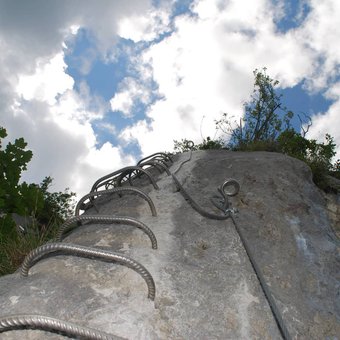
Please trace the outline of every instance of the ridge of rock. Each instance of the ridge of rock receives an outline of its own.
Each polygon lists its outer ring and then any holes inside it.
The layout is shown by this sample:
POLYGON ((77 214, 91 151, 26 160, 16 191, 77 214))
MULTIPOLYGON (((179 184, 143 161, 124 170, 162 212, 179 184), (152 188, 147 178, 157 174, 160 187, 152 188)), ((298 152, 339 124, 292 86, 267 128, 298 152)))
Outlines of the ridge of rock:
MULTIPOLYGON (((127 195, 98 199, 98 213, 93 207, 85 213, 133 217, 147 225, 157 237, 158 249, 151 249, 149 240, 144 233, 130 225, 85 224, 75 230, 62 241, 124 253, 144 265, 153 276, 156 286, 156 298, 154 302, 148 299, 144 280, 130 269, 116 264, 99 262, 89 259, 62 255, 44 259, 31 268, 27 278, 20 277, 18 272, 0 278, 0 316, 21 313, 35 313, 69 321, 128 339, 281 339, 280 333, 231 219, 221 221, 206 219, 193 210, 180 193, 175 191, 171 176, 153 172, 160 190, 155 190, 142 176, 135 184, 150 195, 156 207, 158 217, 153 217, 145 201, 127 195)), ((331 210, 325 197, 313 183, 310 169, 303 162, 281 154, 260 152, 196 151, 189 162, 184 164, 177 175, 180 182, 200 206, 214 213, 222 213, 209 201, 226 178, 235 178, 241 185, 241 192, 231 199, 234 208, 239 209, 234 219, 246 236, 256 260, 273 295, 292 338, 305 339, 340 339, 340 263, 339 240, 333 228, 339 209, 335 200, 331 210)), ((60 335, 34 330, 0 332, 1 339, 65 339, 60 335)), ((188 153, 176 155, 171 171, 188 158, 188 153)))

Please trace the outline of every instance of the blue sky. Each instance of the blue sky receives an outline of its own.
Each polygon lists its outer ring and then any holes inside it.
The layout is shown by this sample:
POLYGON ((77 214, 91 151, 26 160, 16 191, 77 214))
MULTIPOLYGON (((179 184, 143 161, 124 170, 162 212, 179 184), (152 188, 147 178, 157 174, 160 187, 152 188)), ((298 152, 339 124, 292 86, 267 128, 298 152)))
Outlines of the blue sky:
MULTIPOLYGON (((23 179, 39 183, 47 175, 54 177, 56 191, 69 187, 80 195, 85 194, 98 177, 124 166, 135 163, 140 157, 158 151, 172 151, 174 139, 188 138, 198 143, 205 137, 215 135, 215 121, 225 111, 236 119, 243 115, 243 103, 248 100, 253 88, 253 70, 265 67, 271 77, 280 81, 278 91, 283 95, 282 102, 296 114, 307 114, 314 119, 307 136, 321 140, 328 131, 340 146, 339 116, 340 102, 340 56, 338 19, 340 15, 340 3, 336 0, 303 0, 299 1, 263 0, 236 0, 232 1, 214 0, 178 1, 174 0, 60 1, 29 0, 24 5, 18 0, 0 0, 0 46, 4 52, 0 60, 2 87, 0 91, 1 125, 7 128, 10 140, 23 136, 35 155, 23 179)), ((300 124, 296 118, 293 125, 298 129, 300 124)))

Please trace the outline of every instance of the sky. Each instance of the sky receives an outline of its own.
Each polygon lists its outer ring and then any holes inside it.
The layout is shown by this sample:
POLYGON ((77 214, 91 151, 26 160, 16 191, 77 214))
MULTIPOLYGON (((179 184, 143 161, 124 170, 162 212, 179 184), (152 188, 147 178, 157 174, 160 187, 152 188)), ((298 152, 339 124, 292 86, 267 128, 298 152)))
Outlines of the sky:
POLYGON ((244 113, 244 102, 249 101, 254 82, 253 70, 266 67, 268 76, 279 81, 278 91, 282 94, 282 102, 296 114, 309 115, 313 122, 306 137, 323 141, 326 133, 332 134, 337 144, 337 158, 340 158, 340 0, 256 0, 25 0, 0 0, 0 125, 7 129, 9 142, 23 136, 34 155, 22 179, 39 184, 46 175, 54 178, 53 192, 69 188, 80 197, 88 192, 96 179, 124 166, 133 165, 142 157, 158 151, 173 151, 174 140, 186 138, 198 143, 208 136, 216 138, 215 120, 225 113, 238 120, 244 113))

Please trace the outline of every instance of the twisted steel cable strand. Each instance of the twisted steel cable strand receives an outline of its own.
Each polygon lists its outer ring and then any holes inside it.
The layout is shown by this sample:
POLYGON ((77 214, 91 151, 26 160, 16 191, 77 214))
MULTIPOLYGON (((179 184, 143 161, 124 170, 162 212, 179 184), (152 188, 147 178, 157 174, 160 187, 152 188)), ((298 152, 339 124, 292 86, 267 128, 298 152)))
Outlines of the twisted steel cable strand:
POLYGON ((109 195, 117 193, 119 194, 122 193, 130 193, 135 194, 145 199, 148 203, 153 216, 157 216, 157 214, 154 203, 153 202, 149 195, 148 195, 140 189, 131 187, 122 187, 118 188, 115 188, 107 190, 103 190, 99 191, 91 192, 80 199, 76 206, 75 213, 76 216, 80 216, 79 215, 80 208, 82 211, 84 207, 83 203, 88 199, 98 196, 105 195, 109 195))
POLYGON ((63 224, 59 229, 56 236, 56 241, 61 241, 63 234, 70 229, 71 226, 80 222, 88 222, 113 223, 118 223, 130 225, 134 226, 142 230, 146 234, 147 234, 150 239, 153 249, 157 249, 157 240, 154 234, 150 228, 143 223, 133 218, 129 217, 114 216, 98 215, 83 215, 77 216, 72 217, 65 222, 63 224))
POLYGON ((180 183, 176 176, 173 173, 172 177, 176 185, 180 191, 182 195, 197 212, 203 216, 209 218, 209 219, 220 220, 225 220, 229 218, 230 217, 230 213, 225 214, 221 215, 214 214, 207 211, 202 208, 188 193, 180 183))
POLYGON ((32 250, 25 258, 21 267, 21 276, 27 277, 30 268, 43 257, 48 254, 59 252, 63 254, 66 254, 83 257, 94 257, 104 261, 108 261, 117 262, 130 268, 140 274, 147 284, 148 290, 148 299, 155 300, 155 284, 152 276, 145 267, 133 259, 123 254, 108 251, 100 249, 96 249, 73 244, 57 243, 49 243, 32 250))
POLYGON ((107 184, 115 185, 112 183, 115 182, 115 178, 120 179, 122 174, 128 174, 131 170, 131 172, 136 171, 143 173, 148 177, 151 183, 157 191, 158 187, 155 181, 151 175, 145 170, 138 166, 128 166, 113 172, 102 177, 97 180, 93 185, 90 192, 94 192, 98 190, 98 188, 99 188, 107 184))
MULTIPOLYGON (((181 193, 182 195, 197 212, 201 214, 201 215, 210 219, 221 220, 225 220, 229 218, 230 217, 230 213, 226 213, 222 215, 219 215, 211 213, 203 209, 190 195, 184 188, 181 184, 178 179, 175 175, 180 170, 183 165, 191 160, 192 156, 192 150, 190 150, 189 156, 185 161, 181 162, 177 169, 172 173, 172 177, 175 183, 175 184, 181 193)), ((192 141, 189 141, 190 143, 189 147, 193 147, 194 145, 192 141)), ((224 188, 225 184, 222 185, 222 190, 224 190, 224 188)))
POLYGON ((275 320, 277 324, 281 334, 284 340, 290 340, 292 339, 288 330, 284 322, 280 311, 272 295, 268 286, 265 281, 265 279, 260 269, 255 260, 255 258, 245 237, 241 229, 240 229, 232 215, 231 214, 231 218, 245 250, 247 254, 251 264, 257 277, 263 292, 267 300, 270 307, 275 320))
POLYGON ((49 317, 33 314, 20 314, 18 315, 13 315, 0 317, 0 333, 12 330, 23 329, 23 328, 38 329, 51 332, 60 332, 69 336, 76 337, 79 339, 102 340, 123 340, 123 338, 113 335, 108 334, 97 330, 82 326, 79 326, 72 323, 57 319, 49 317))

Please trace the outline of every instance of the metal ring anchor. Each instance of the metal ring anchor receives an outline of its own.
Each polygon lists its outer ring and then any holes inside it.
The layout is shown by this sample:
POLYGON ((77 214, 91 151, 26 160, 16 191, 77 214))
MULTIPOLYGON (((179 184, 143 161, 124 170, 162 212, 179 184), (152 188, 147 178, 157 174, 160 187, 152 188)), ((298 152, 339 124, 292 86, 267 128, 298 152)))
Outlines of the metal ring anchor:
POLYGON ((107 190, 104 190, 92 192, 82 197, 77 204, 75 210, 75 216, 79 216, 80 209, 81 210, 85 210, 84 203, 87 199, 90 199, 97 196, 105 195, 109 195, 117 193, 119 194, 122 193, 130 193, 135 194, 145 199, 148 203, 153 216, 157 216, 157 214, 155 206, 150 196, 145 193, 140 189, 131 187, 122 187, 118 188, 115 188, 107 190))
POLYGON ((191 150, 193 149, 195 145, 193 141, 190 140, 186 142, 186 146, 191 150))
POLYGON ((59 252, 76 256, 85 257, 95 257, 105 261, 109 260, 113 262, 117 262, 130 268, 142 276, 146 283, 148 288, 148 299, 155 300, 155 284, 151 275, 145 267, 133 259, 120 253, 116 253, 100 249, 96 249, 73 244, 59 243, 48 243, 30 252, 25 258, 21 267, 21 276, 27 277, 30 268, 43 257, 48 254, 59 252))
POLYGON ((230 213, 234 213, 238 210, 231 208, 231 204, 229 201, 228 197, 230 197, 234 196, 238 194, 240 189, 240 185, 236 180, 232 179, 228 179, 223 182, 223 183, 218 189, 217 187, 218 193, 219 191, 220 196, 214 196, 210 199, 213 204, 220 210, 224 212, 225 215, 230 216, 230 213), (228 187, 233 187, 233 190, 226 191, 227 186, 228 187))
POLYGON ((153 249, 157 249, 157 240, 154 234, 150 228, 143 223, 133 218, 127 217, 111 216, 97 215, 93 216, 89 215, 83 215, 77 216, 72 217, 65 222, 59 229, 56 237, 56 241, 61 241, 63 234, 70 229, 71 226, 80 222, 90 222, 113 223, 122 223, 134 226, 142 230, 146 234, 147 234, 150 239, 153 249))
POLYGON ((228 179, 221 185, 220 190, 227 196, 231 196, 229 197, 235 196, 239 193, 240 189, 240 184, 234 179, 228 179), (225 189, 230 186, 234 187, 234 190, 232 191, 226 191, 225 189))
POLYGON ((0 333, 12 330, 16 330, 25 328, 36 329, 52 332, 61 332, 65 334, 70 337, 81 337, 82 339, 103 340, 123 340, 123 338, 105 333, 97 330, 86 327, 81 326, 68 322, 49 317, 38 315, 22 314, 17 315, 12 315, 8 316, 0 317, 0 333))

